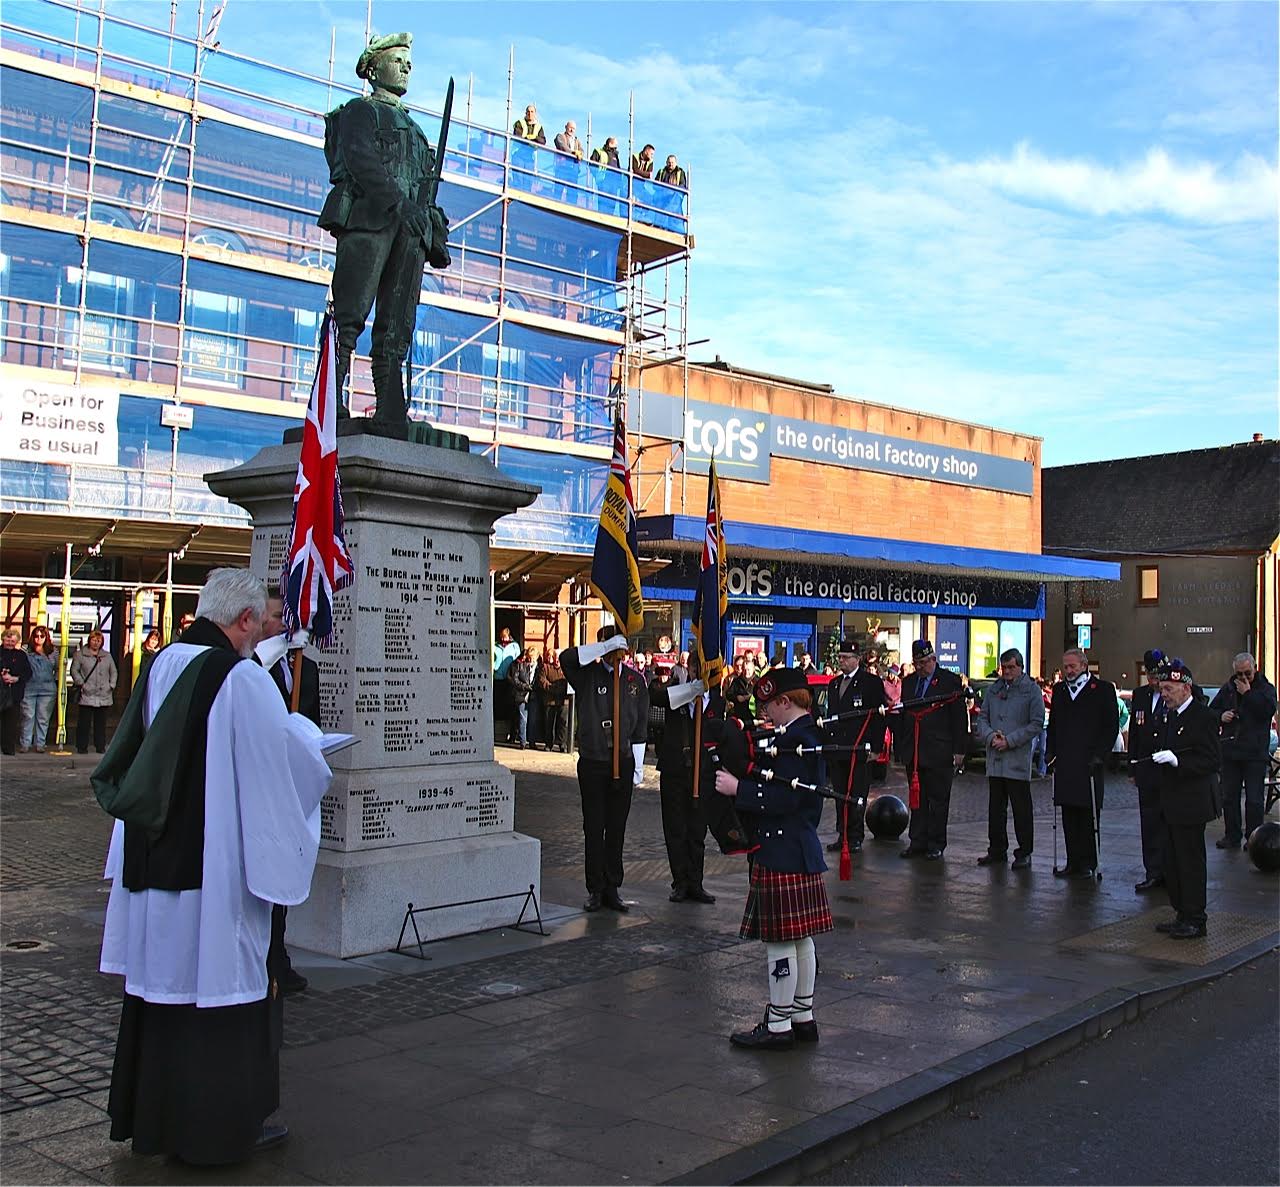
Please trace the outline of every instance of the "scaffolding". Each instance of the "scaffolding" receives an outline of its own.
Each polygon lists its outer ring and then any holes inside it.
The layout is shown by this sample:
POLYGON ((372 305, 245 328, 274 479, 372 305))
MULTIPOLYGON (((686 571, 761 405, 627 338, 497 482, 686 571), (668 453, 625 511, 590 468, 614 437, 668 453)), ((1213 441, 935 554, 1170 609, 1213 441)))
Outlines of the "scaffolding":
MULTIPOLYGON (((210 270, 233 269, 262 291, 273 285, 322 298, 333 262, 332 240, 314 222, 328 184, 323 161, 323 113, 362 91, 335 78, 336 29, 323 76, 234 52, 217 41, 225 0, 198 0, 193 30, 181 31, 174 2, 164 29, 96 0, 44 0, 0 13, 0 63, 6 71, 0 165, 6 239, 74 244, 66 261, 40 256, 55 281, 38 292, 17 293, 7 272, 0 293, 0 360, 12 375, 112 387, 125 398, 198 406, 277 425, 300 417, 309 391, 322 301, 278 307, 296 332, 196 319, 192 295, 210 270), (105 254, 142 260, 102 305, 105 254), (126 282, 151 285, 149 305, 123 299, 126 282), (58 105, 76 95, 75 111, 58 105)), ((465 117, 452 120, 443 177, 467 202, 450 229, 455 267, 427 277, 420 309, 427 319, 471 319, 433 358, 421 357, 416 334, 410 384, 415 414, 464 433, 500 465, 504 450, 603 469, 614 411, 629 413, 639 510, 671 512, 673 469, 683 467, 680 441, 654 443, 641 421, 646 371, 682 363, 679 398, 688 405, 689 191, 633 176, 627 166, 637 147, 635 99, 628 100, 626 159, 617 170, 522 142, 511 134, 517 85, 514 47, 508 56, 506 126, 497 130, 472 121, 474 75, 468 75, 465 117), (560 390, 505 367, 503 357, 529 334, 552 335, 613 354, 607 391, 560 390), (607 276, 586 265, 522 257, 511 246, 532 211, 617 237, 617 267, 607 276), (471 372, 463 357, 483 360, 471 372)), ((203 488, 202 472, 231 462, 189 445, 193 435, 176 423, 145 437, 137 455, 91 463, 6 465, 0 534, 8 558, 31 556, 30 572, 0 579, 8 621, 24 616, 61 564, 60 518, 80 555, 121 547, 116 524, 168 524, 173 542, 148 548, 147 564, 172 566, 186 532, 218 538, 231 562, 247 553, 247 517, 203 488), (36 563, 36 530, 49 535, 43 563, 36 563)), ((548 573, 573 583, 573 563, 588 564, 595 513, 577 504, 523 513, 546 533, 527 546, 515 580, 527 579, 561 534, 577 541, 548 573)), ((76 576, 72 587, 130 601, 147 583, 87 582, 76 576)), ((373 403, 368 359, 356 357, 352 378, 356 411, 373 403)), ((439 113, 408 105, 434 143, 439 113)), ((260 442, 247 429, 232 435, 251 453, 260 442)), ((598 118, 587 112, 587 157, 598 118)), ((582 623, 587 610, 573 601, 572 620, 582 623)))

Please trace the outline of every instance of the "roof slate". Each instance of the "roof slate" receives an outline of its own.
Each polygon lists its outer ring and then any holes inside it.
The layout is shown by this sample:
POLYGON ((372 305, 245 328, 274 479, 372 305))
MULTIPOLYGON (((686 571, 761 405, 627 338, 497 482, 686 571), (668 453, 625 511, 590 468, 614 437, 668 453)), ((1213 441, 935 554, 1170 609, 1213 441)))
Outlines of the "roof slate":
POLYGON ((1280 537, 1280 440, 1268 440, 1173 453, 1042 469, 1042 547, 1045 552, 1062 551, 1101 555, 1164 555, 1182 553, 1262 553, 1280 537))

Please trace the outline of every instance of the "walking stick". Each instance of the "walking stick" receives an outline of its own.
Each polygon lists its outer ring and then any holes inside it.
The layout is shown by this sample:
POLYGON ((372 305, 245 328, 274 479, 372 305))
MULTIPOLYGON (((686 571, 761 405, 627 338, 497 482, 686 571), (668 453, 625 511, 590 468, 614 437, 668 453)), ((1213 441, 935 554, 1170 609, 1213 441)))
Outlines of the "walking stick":
MULTIPOLYGON (((1052 783, 1051 786, 1051 814, 1054 845, 1053 869, 1057 871, 1058 865, 1058 809, 1052 800, 1052 783)), ((1056 756, 1046 763, 1046 774, 1050 773, 1056 760, 1056 756)))
POLYGON ((1095 878, 1099 882, 1103 879, 1101 860, 1100 829, 1100 817, 1098 812, 1095 775, 1091 769, 1089 776, 1093 817, 1093 827, 1095 842, 1095 878))

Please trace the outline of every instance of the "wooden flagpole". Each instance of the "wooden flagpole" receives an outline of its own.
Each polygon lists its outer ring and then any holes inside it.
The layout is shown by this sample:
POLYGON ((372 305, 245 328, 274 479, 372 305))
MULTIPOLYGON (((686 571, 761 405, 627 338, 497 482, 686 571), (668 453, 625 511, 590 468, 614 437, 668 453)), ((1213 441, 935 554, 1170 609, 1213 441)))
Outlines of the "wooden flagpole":
POLYGON ((620 749, 621 743, 620 700, 621 670, 622 663, 620 653, 615 652, 613 666, 613 736, 612 777, 616 782, 620 777, 620 749))
POLYGON ((700 769, 703 710, 703 699, 700 693, 696 703, 695 715, 692 798, 696 800, 700 798, 699 790, 700 782, 700 769))
POLYGON ((295 713, 299 712, 300 698, 301 678, 303 655, 303 647, 294 649, 291 662, 292 678, 292 686, 290 698, 290 712, 295 713))

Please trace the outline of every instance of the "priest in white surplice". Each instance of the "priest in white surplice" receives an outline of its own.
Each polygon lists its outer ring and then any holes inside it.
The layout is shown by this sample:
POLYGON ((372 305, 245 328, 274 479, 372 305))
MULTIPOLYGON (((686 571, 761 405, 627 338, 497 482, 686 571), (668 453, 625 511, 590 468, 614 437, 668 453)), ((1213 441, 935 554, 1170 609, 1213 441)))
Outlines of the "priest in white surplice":
POLYGON ((93 780, 101 802, 117 816, 104 875, 111 879, 100 970, 125 977, 125 995, 109 1100, 113 1140, 132 1139, 135 1154, 168 1154, 199 1165, 235 1162, 284 1138, 284 1127, 264 1124, 278 1106, 282 1002, 278 982, 282 937, 273 935, 272 904, 298 905, 307 898, 318 848, 320 800, 331 778, 315 724, 287 711, 268 672, 248 658, 259 638, 266 601, 265 585, 244 569, 212 571, 199 597, 196 623, 152 661, 93 780), (144 817, 136 807, 114 811, 114 791, 171 787, 168 806, 144 817))

